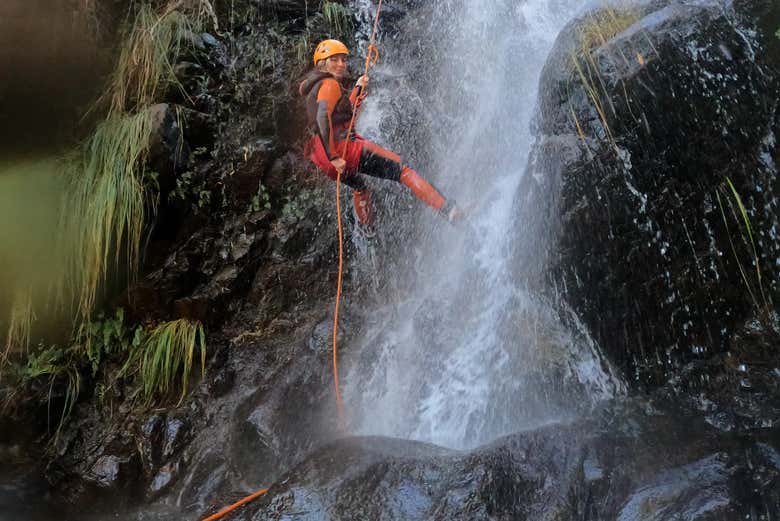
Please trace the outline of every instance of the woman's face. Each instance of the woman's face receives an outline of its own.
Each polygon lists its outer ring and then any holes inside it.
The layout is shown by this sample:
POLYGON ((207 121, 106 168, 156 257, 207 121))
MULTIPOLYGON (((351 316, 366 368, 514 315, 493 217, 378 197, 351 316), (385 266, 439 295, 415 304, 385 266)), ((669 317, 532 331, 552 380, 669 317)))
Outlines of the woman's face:
POLYGON ((325 71, 333 75, 337 79, 342 79, 345 75, 347 71, 347 54, 338 54, 330 57, 325 60, 325 71))

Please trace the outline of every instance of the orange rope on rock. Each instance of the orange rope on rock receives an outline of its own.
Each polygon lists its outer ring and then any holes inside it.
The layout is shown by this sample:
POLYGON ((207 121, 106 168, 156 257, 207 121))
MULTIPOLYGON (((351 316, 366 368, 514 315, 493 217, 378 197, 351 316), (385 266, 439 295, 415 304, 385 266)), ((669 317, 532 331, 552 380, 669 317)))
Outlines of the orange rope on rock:
MULTIPOLYGON (((335 394, 340 428, 346 429, 340 390, 338 372, 337 344, 339 309, 342 290, 343 268, 343 229, 341 217, 340 188, 341 171, 338 171, 336 179, 336 202, 339 245, 339 263, 333 329, 333 367, 335 394)), ((375 41, 382 4, 382 0, 379 0, 373 28, 366 56, 364 75, 368 75, 370 65, 377 62, 379 54, 375 45, 375 41)), ((359 106, 353 112, 344 143, 342 158, 346 157, 349 142, 359 111, 359 106)), ((366 95, 362 91, 361 96, 366 95)))
POLYGON ((260 490, 223 509, 217 513, 204 519, 203 521, 215 521, 222 518, 229 513, 261 496, 269 490, 266 488, 261 490, 260 490))

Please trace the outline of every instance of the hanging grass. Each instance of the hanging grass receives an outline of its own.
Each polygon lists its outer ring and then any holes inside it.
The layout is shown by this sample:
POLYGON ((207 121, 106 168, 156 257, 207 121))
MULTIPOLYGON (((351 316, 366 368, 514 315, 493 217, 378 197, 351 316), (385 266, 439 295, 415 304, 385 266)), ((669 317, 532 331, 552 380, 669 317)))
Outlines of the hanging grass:
POLYGON ((149 404, 156 396, 165 396, 174 388, 176 379, 180 376, 181 388, 179 405, 186 395, 187 385, 196 355, 196 349, 200 352, 199 356, 201 375, 205 374, 206 347, 203 326, 199 321, 192 322, 185 319, 180 319, 160 324, 151 330, 142 346, 128 362, 132 366, 138 360, 144 400, 149 404))
POLYGON ((638 9, 630 7, 607 7, 588 14, 586 20, 577 29, 577 36, 579 47, 579 53, 583 55, 592 52, 595 48, 605 44, 617 35, 624 31, 639 20, 640 16, 638 9))
POLYGON ((87 319, 97 303, 100 290, 105 284, 109 270, 124 266, 127 272, 122 279, 131 282, 138 269, 142 238, 150 214, 155 214, 156 202, 150 195, 145 167, 152 128, 152 118, 148 108, 161 100, 170 88, 176 88, 186 96, 174 73, 174 63, 192 37, 202 15, 213 16, 213 8, 207 0, 173 2, 160 14, 146 4, 139 7, 133 24, 121 47, 115 70, 104 95, 98 104, 108 102, 108 115, 80 151, 66 161, 68 183, 62 217, 64 247, 69 251, 69 275, 65 285, 75 294, 76 315, 87 319))
POLYGON ((24 364, 12 367, 11 375, 15 380, 14 392, 0 401, 0 411, 13 408, 16 404, 15 398, 20 389, 42 380, 46 382, 47 396, 47 423, 50 429, 54 422, 52 417, 57 417, 53 442, 55 446, 66 421, 72 412, 79 395, 81 387, 81 376, 76 362, 66 350, 53 346, 48 348, 42 348, 28 355, 24 364), (62 389, 62 408, 57 412, 53 411, 55 401, 54 396, 55 388, 62 389))
MULTIPOLYGON (((46 248, 46 256, 21 249, 19 256, 28 260, 7 275, 14 284, 7 284, 3 304, 9 306, 8 317, 0 320, 6 327, 4 348, 0 353, 0 373, 11 371, 19 382, 18 389, 47 378, 50 408, 56 391, 62 390, 63 403, 54 439, 55 443, 80 394, 82 372, 88 363, 95 377, 103 360, 124 361, 123 369, 109 378, 110 386, 129 373, 137 374, 147 403, 173 389, 180 375, 183 399, 192 367, 196 349, 200 349, 201 372, 205 372, 205 338, 202 325, 182 320, 164 323, 149 331, 139 326, 130 331, 123 325, 123 316, 93 322, 91 316, 109 279, 115 271, 120 273, 118 280, 131 282, 138 270, 144 233, 157 204, 153 178, 145 168, 152 129, 152 115, 147 108, 161 100, 171 88, 183 89, 175 77, 173 65, 185 46, 192 42, 193 28, 203 16, 211 17, 216 27, 216 16, 209 0, 172 1, 160 15, 146 5, 139 6, 134 23, 121 47, 116 69, 102 98, 96 103, 107 115, 87 141, 57 165, 64 183, 61 209, 52 211, 59 216, 59 229, 53 224, 46 229, 57 229, 57 240, 46 248), (9 370, 4 364, 12 347, 29 344, 32 324, 36 316, 35 298, 45 293, 48 301, 51 287, 56 288, 61 307, 75 314, 76 322, 71 343, 66 349, 41 346, 28 352, 23 360, 14 360, 9 370), (36 286, 31 287, 11 277, 17 272, 33 274, 36 286), (56 268, 41 270, 41 265, 53 264, 56 268)), ((12 397, 0 403, 0 407, 8 407, 12 397)))
POLYGON ((51 397, 55 384, 60 380, 65 382, 64 391, 64 400, 57 424, 53 444, 57 445, 61 431, 71 414, 80 393, 81 385, 81 376, 77 367, 71 364, 57 367, 54 371, 49 374, 49 395, 47 415, 49 420, 48 422, 51 426, 51 411, 52 401, 51 397))
POLYGON ((153 118, 148 110, 132 116, 112 117, 101 123, 85 146, 83 155, 67 163, 69 184, 66 190, 62 219, 63 231, 59 236, 71 243, 63 245, 69 253, 69 280, 65 281, 74 291, 78 316, 88 317, 97 301, 99 290, 105 282, 109 269, 121 267, 124 252, 129 278, 136 272, 139 261, 142 235, 146 219, 148 200, 154 212, 154 199, 145 197, 144 178, 144 166, 148 150, 153 118))
POLYGON ((176 10, 165 10, 161 16, 148 5, 142 5, 139 10, 134 23, 121 49, 116 68, 113 73, 105 96, 109 101, 109 118, 128 112, 138 111, 155 103, 172 87, 184 94, 182 87, 176 78, 174 70, 174 62, 193 30, 189 17, 176 10))
POLYGON ((35 319, 35 314, 33 302, 32 288, 28 287, 26 288, 18 288, 14 291, 6 335, 5 347, 0 357, 0 378, 2 378, 2 369, 5 365, 12 351, 17 348, 29 348, 32 326, 35 319))
POLYGON ((100 315, 77 330, 69 344, 63 348, 56 346, 41 346, 27 355, 24 360, 9 364, 8 372, 14 384, 14 394, 0 398, 0 411, 15 408, 17 394, 25 389, 42 388, 47 395, 49 424, 57 426, 53 440, 55 445, 62 429, 72 412, 81 391, 82 375, 86 372, 85 359, 89 361, 92 378, 96 376, 101 363, 109 360, 123 364, 120 370, 105 376, 97 385, 97 393, 104 395, 118 386, 130 385, 136 390, 129 395, 133 401, 139 394, 147 407, 159 398, 164 398, 180 387, 179 405, 185 397, 193 366, 200 365, 201 375, 205 374, 206 343, 204 329, 201 323, 181 319, 163 323, 151 328, 139 326, 131 327, 124 323, 124 312, 119 308, 112 317, 100 315))

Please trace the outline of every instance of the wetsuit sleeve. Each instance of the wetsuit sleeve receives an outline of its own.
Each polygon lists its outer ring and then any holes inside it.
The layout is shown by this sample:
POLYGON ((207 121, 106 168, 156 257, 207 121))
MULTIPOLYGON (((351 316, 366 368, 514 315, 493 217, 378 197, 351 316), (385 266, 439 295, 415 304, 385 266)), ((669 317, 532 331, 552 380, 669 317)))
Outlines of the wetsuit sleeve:
POLYGON ((316 119, 318 132, 322 140, 322 143, 329 158, 334 159, 338 156, 333 139, 332 115, 337 103, 341 96, 341 88, 337 81, 333 80, 325 80, 320 87, 317 96, 317 114, 316 119))

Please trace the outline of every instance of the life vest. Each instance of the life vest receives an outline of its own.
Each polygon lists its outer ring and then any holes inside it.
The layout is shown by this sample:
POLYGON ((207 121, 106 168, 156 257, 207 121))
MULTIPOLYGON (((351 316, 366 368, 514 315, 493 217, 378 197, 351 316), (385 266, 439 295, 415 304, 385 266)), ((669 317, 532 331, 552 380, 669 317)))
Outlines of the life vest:
MULTIPOLYGON (((319 91, 323 81, 328 78, 334 78, 331 74, 319 71, 315 69, 308 73, 299 86, 299 94, 305 98, 305 103, 308 123, 310 128, 316 132, 316 118, 318 107, 317 99, 319 91)), ((342 93, 337 103, 331 116, 331 121, 334 129, 347 126, 352 118, 353 108, 349 98, 349 94, 339 83, 342 93)))

